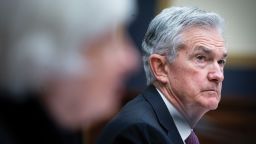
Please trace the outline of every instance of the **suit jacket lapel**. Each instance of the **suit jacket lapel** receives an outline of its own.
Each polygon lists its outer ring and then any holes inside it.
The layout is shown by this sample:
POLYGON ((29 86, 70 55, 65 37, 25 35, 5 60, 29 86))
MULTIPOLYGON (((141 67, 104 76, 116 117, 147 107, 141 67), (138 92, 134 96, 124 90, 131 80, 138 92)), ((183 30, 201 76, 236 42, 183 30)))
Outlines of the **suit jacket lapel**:
POLYGON ((172 140, 175 144, 179 144, 183 143, 181 136, 180 136, 178 131, 174 123, 173 119, 168 110, 165 104, 160 95, 157 91, 155 87, 152 85, 150 85, 143 93, 143 95, 147 101, 151 104, 153 108, 155 113, 156 113, 158 120, 161 126, 166 130, 167 130, 168 136, 170 139, 172 136, 171 142, 172 140))

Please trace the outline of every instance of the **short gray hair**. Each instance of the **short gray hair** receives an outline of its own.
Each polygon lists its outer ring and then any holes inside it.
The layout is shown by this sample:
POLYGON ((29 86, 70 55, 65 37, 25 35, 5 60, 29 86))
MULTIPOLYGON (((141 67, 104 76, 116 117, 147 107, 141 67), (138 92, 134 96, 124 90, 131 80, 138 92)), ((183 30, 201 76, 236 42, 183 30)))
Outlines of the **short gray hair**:
POLYGON ((176 57, 177 53, 183 42, 182 39, 181 34, 184 30, 192 27, 207 28, 214 28, 218 30, 222 35, 223 31, 223 26, 224 20, 217 14, 212 12, 208 12, 195 7, 171 7, 164 10, 159 14, 150 22, 149 26, 142 43, 143 53, 143 58, 144 68, 146 75, 148 85, 155 81, 155 78, 151 71, 149 63, 149 59, 150 55, 155 54, 167 54, 169 63, 173 62, 176 57))

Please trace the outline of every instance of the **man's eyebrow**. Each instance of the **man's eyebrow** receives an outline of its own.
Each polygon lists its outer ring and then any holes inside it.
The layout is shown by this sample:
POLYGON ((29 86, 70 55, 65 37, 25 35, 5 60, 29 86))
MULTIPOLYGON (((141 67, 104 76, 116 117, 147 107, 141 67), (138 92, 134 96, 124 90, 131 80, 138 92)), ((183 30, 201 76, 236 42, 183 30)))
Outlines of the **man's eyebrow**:
POLYGON ((194 51, 197 52, 197 51, 201 51, 207 54, 209 54, 213 53, 212 50, 206 47, 202 46, 197 46, 199 47, 196 47, 194 51))
MULTIPOLYGON (((195 52, 200 51, 201 51, 207 54, 212 54, 213 52, 211 49, 203 46, 200 46, 195 48, 195 52)), ((228 55, 226 51, 223 53, 222 59, 223 57, 223 59, 227 58, 228 55)))

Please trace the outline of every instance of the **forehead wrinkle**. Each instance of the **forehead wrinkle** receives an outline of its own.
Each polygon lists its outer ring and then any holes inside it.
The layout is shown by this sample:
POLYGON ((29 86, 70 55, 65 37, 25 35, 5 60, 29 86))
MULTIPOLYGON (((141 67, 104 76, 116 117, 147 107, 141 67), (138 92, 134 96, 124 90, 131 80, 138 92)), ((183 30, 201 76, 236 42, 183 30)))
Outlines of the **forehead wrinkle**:
POLYGON ((184 39, 184 43, 194 43, 194 44, 198 43, 202 43, 206 42, 211 45, 216 45, 214 46, 220 47, 225 45, 225 41, 222 36, 222 35, 218 33, 219 34, 214 34, 208 35, 210 34, 205 34, 207 31, 206 32, 202 31, 203 32, 199 32, 192 30, 188 31, 186 31, 182 34, 184 39))
POLYGON ((196 36, 192 37, 189 41, 193 42, 195 44, 201 44, 199 43, 207 45, 212 45, 218 47, 223 47, 225 44, 224 40, 215 39, 211 38, 208 38, 204 36, 196 36))
POLYGON ((225 42, 221 40, 222 41, 218 40, 214 40, 203 37, 195 39, 192 40, 193 43, 191 44, 195 46, 195 47, 199 47, 201 46, 206 48, 207 49, 217 48, 221 48, 225 49, 225 42))

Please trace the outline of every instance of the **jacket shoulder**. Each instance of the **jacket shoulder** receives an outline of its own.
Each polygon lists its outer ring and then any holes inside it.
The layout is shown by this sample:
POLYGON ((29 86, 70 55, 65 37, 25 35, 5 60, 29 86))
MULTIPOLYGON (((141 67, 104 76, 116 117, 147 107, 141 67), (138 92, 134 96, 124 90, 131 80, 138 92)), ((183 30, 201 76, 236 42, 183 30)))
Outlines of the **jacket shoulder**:
POLYGON ((164 130, 161 127, 157 119, 157 117, 151 105, 144 99, 143 95, 139 95, 134 99, 127 103, 115 118, 107 124, 98 140, 98 144, 123 143, 128 143, 126 142, 133 143, 166 143, 163 141, 167 141, 166 135, 164 130))

